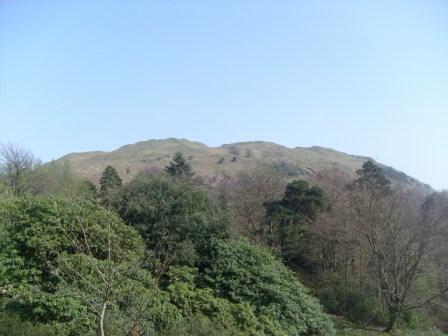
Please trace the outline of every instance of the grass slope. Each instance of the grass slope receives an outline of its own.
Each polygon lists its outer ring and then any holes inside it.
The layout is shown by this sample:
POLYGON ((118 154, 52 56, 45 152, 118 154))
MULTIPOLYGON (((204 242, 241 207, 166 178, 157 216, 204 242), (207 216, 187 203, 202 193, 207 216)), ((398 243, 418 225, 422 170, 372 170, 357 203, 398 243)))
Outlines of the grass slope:
MULTIPOLYGON (((89 179, 96 183, 98 182, 102 172, 107 165, 115 166, 125 183, 130 180, 141 171, 148 171, 157 172, 163 170, 176 152, 180 151, 189 159, 196 174, 202 178, 204 183, 212 185, 224 176, 233 176, 240 172, 263 166, 279 170, 291 176, 302 176, 312 175, 325 169, 335 168, 352 173, 359 169, 368 158, 346 154, 335 150, 321 147, 313 147, 305 148, 301 147, 291 148, 272 143, 259 141, 228 144, 217 147, 209 147, 204 144, 183 139, 170 138, 161 140, 151 140, 123 146, 116 150, 109 152, 103 152, 99 151, 82 153, 74 153, 65 156, 56 161, 68 163, 75 174, 89 179)), ((391 177, 415 185, 421 184, 404 174, 388 167, 391 177)))

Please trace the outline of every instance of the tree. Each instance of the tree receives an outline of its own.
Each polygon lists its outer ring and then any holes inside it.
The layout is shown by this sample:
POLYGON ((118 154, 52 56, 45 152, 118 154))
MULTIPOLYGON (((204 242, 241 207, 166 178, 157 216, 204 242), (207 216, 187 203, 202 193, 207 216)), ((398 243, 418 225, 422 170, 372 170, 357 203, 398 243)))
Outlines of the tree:
POLYGON ((266 203, 266 221, 264 225, 264 233, 271 248, 278 249, 280 253, 286 262, 293 262, 300 258, 300 246, 299 239, 305 232, 305 226, 315 220, 319 212, 323 210, 326 204, 326 198, 321 188, 315 186, 311 187, 306 181, 300 180, 296 180, 287 185, 284 196, 281 200, 266 203))
POLYGON ((9 144, 7 145, 1 145, 0 150, 0 177, 10 189, 13 195, 20 195, 26 192, 28 187, 27 184, 27 179, 31 173, 40 163, 31 152, 18 145, 9 144))
POLYGON ((98 237, 91 236, 89 225, 82 218, 82 208, 73 208, 75 218, 69 232, 64 226, 60 226, 76 253, 54 251, 59 255, 52 266, 50 256, 49 261, 49 266, 53 274, 66 286, 65 290, 71 295, 81 298, 92 312, 97 316, 98 324, 97 335, 105 336, 105 324, 106 314, 116 295, 121 281, 129 274, 139 268, 142 256, 142 249, 133 251, 136 255, 127 260, 126 255, 119 255, 120 246, 117 245, 118 241, 116 232, 112 232, 112 221, 110 209, 105 220, 102 238, 106 244, 105 249, 95 251, 93 247, 97 242, 98 237))
POLYGON ((262 223, 266 214, 266 210, 264 204, 279 198, 285 186, 286 182, 283 176, 271 170, 262 168, 258 168, 247 172, 240 173, 233 179, 222 181, 220 186, 221 194, 227 201, 231 216, 237 231, 252 240, 258 242, 262 241, 262 223))
MULTIPOLYGON (((379 225, 385 221, 390 212, 388 208, 392 204, 391 199, 392 195, 391 182, 386 178, 382 169, 369 160, 364 163, 361 169, 356 172, 358 177, 352 183, 347 186, 350 193, 349 208, 350 206, 350 214, 353 218, 352 222, 359 250, 359 282, 361 286, 367 274, 363 274, 364 267, 367 263, 369 256, 369 250, 365 245, 366 232, 373 236, 374 241, 376 241, 375 230, 379 225)), ((380 300, 382 293, 379 282, 377 282, 377 295, 380 300)))
MULTIPOLYGON (((434 220, 433 216, 428 216, 431 208, 431 199, 427 199, 420 207, 416 206, 417 201, 410 191, 397 188, 392 189, 390 181, 384 176, 382 169, 368 160, 357 173, 359 177, 351 184, 351 207, 360 248, 364 253, 365 262, 367 271, 376 282, 378 300, 385 306, 388 316, 386 331, 391 331, 404 312, 417 308, 420 304, 410 303, 411 293, 417 279, 424 274, 424 266, 428 261, 428 253, 432 250, 437 229, 440 224, 440 219, 434 220)), ((422 301, 427 303, 429 299, 422 301)))
POLYGON ((100 335, 105 335, 105 320, 108 309, 114 306, 119 292, 139 264, 143 257, 143 244, 136 231, 122 222, 119 218, 95 204, 85 201, 75 201, 71 202, 49 198, 30 198, 17 198, 4 201, 0 206, 0 270, 1 275, 0 286, 10 299, 10 305, 24 317, 38 321, 62 323, 75 322, 78 334, 88 334, 94 329, 98 329, 100 335))
POLYGON ((91 200, 95 200, 97 198, 97 194, 98 195, 96 186, 91 181, 86 179, 86 180, 81 181, 79 188, 79 193, 81 196, 91 200))
POLYGON ((52 195, 67 199, 80 198, 88 198, 95 201, 98 197, 95 185, 93 185, 90 181, 80 178, 74 174, 68 161, 58 162, 53 161, 33 170, 27 179, 28 192, 33 195, 47 196, 52 195))
POLYGON ((161 277, 168 270, 169 266, 175 264, 193 266, 197 263, 200 257, 207 253, 207 250, 213 239, 224 238, 229 235, 229 222, 227 214, 216 204, 208 199, 207 194, 193 185, 182 180, 168 178, 161 176, 141 175, 124 187, 119 196, 117 207, 119 213, 125 221, 137 229, 144 239, 147 249, 155 255, 155 269, 161 277))
POLYGON ((340 275, 347 287, 349 282, 354 277, 352 273, 354 266, 354 252, 356 245, 352 237, 351 217, 349 211, 349 193, 346 185, 351 183, 353 179, 352 175, 347 172, 335 168, 324 170, 313 176, 313 183, 323 189, 327 197, 328 205, 326 211, 320 213, 317 219, 309 229, 309 232, 315 235, 314 246, 309 249, 313 255, 309 255, 317 265, 321 276, 325 273, 330 273, 340 275))
POLYGON ((107 166, 103 172, 100 181, 100 198, 105 202, 109 202, 112 193, 117 190, 122 186, 122 181, 117 172, 115 168, 111 166, 107 166))
POLYGON ((176 152, 173 159, 168 166, 165 167, 165 172, 169 175, 177 178, 189 180, 193 177, 195 173, 193 172, 192 171, 190 163, 188 163, 186 159, 181 152, 176 152))
POLYGON ((363 164, 362 169, 357 170, 358 177, 355 181, 353 187, 356 189, 364 189, 367 191, 376 195, 386 195, 390 192, 390 188, 391 182, 386 177, 383 169, 376 165, 370 159, 363 164))

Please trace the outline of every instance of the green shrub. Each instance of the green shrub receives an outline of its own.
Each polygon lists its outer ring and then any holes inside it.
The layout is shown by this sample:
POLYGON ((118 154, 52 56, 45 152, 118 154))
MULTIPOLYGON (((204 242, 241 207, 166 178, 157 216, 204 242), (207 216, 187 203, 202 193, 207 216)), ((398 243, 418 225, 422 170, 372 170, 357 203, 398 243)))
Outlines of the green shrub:
POLYGON ((306 288, 302 286, 293 273, 291 272, 268 251, 263 248, 252 245, 245 241, 239 240, 219 241, 215 246, 208 265, 203 269, 204 281, 215 291, 216 295, 226 298, 235 303, 249 302, 253 307, 255 313, 260 319, 264 318, 271 322, 273 329, 280 329, 285 335, 334 335, 332 321, 322 310, 317 300, 309 294, 306 288))
POLYGON ((43 324, 34 324, 28 321, 21 320, 18 316, 4 313, 0 313, 0 336, 56 336, 56 330, 50 326, 43 324))
POLYGON ((181 323, 175 327, 168 329, 162 331, 159 335, 162 336, 241 336, 252 335, 254 334, 245 333, 237 329, 228 326, 228 327, 218 324, 214 321, 204 316, 193 316, 185 320, 181 323))
POLYGON ((199 321, 202 326, 205 318, 213 322, 215 326, 219 326, 222 330, 231 330, 254 335, 264 335, 263 330, 268 329, 270 325, 266 324, 266 319, 260 320, 255 314, 251 305, 246 302, 238 303, 234 303, 225 298, 217 297, 211 288, 200 288, 196 286, 198 275, 197 270, 186 267, 171 267, 169 274, 169 285, 167 288, 171 301, 182 313, 187 320, 203 316, 199 321))
POLYGON ((404 312, 403 313, 401 319, 398 323, 399 327, 404 327, 410 329, 417 329, 428 328, 432 325, 431 324, 428 320, 428 316, 424 316, 418 311, 412 310, 408 310, 404 312))

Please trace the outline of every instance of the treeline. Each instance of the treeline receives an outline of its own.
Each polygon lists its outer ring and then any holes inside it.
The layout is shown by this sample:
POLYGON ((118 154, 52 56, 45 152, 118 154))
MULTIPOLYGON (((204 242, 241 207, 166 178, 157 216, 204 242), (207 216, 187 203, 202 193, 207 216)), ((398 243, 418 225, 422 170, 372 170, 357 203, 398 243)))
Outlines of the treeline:
POLYGON ((41 167, 30 160, 16 161, 17 157, 33 157, 20 147, 5 147, 2 151, 15 151, 14 159, 3 154, 1 165, 2 188, 0 199, 0 335, 279 335, 334 335, 333 324, 318 302, 298 280, 269 250, 251 243, 233 233, 230 213, 221 203, 213 201, 191 182, 192 169, 179 153, 163 175, 158 176, 143 174, 125 186, 114 169, 108 166, 103 173, 98 191, 94 185, 67 174, 59 175, 69 168, 51 165, 41 167))
POLYGON ((342 315, 364 326, 373 325, 389 331, 399 324, 410 327, 438 324, 445 327, 448 320, 448 220, 448 193, 428 193, 399 182, 392 182, 386 178, 383 170, 371 161, 367 161, 355 176, 336 170, 328 170, 318 173, 308 181, 291 181, 268 170, 260 169, 239 175, 236 179, 225 181, 221 187, 221 197, 230 209, 237 230, 252 241, 266 246, 276 254, 312 288, 329 313, 342 315))
POLYGON ((14 145, 2 148, 0 199, 0 324, 22 336, 28 327, 32 335, 85 335, 97 333, 105 335, 333 335, 334 327, 327 313, 340 315, 362 326, 373 326, 389 331, 397 326, 410 328, 427 327, 448 320, 448 197, 446 193, 427 193, 387 179, 382 169, 368 160, 355 176, 336 170, 323 171, 307 181, 297 180, 276 170, 261 167, 222 181, 217 187, 208 190, 194 184, 197 179, 190 163, 178 152, 162 174, 141 174, 124 186, 114 167, 106 166, 98 186, 71 175, 69 166, 53 163, 41 166, 28 151, 14 145))

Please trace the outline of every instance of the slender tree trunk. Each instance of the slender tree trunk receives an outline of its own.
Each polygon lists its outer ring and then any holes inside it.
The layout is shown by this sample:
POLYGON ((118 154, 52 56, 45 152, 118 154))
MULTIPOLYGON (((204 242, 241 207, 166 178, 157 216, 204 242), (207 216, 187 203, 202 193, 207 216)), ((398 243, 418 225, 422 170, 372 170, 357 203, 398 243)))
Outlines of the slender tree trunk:
POLYGON ((98 332, 98 336, 105 336, 104 325, 105 315, 107 306, 107 302, 106 300, 103 304, 102 310, 100 315, 99 324, 98 332))
POLYGON ((399 313, 397 312, 392 312, 389 320, 387 324, 385 330, 384 328, 384 332, 388 332, 392 331, 397 321, 399 313))
POLYGON ((350 262, 349 257, 347 251, 345 251, 345 287, 347 288, 349 280, 349 272, 350 262))
POLYGON ((380 303, 382 302, 382 291, 381 280, 382 278, 381 267, 382 266, 378 265, 377 283, 377 298, 380 303))
POLYGON ((363 261, 362 250, 360 246, 359 253, 359 273, 358 271, 359 279, 359 287, 362 288, 362 269, 363 265, 362 264, 363 261))

